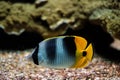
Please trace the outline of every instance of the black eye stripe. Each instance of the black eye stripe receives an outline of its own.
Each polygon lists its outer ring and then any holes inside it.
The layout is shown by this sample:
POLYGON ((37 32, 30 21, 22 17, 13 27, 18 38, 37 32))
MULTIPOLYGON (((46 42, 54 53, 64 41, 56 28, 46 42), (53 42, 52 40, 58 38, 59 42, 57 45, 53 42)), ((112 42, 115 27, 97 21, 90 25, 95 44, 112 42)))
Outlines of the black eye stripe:
POLYGON ((33 54, 32 53, 33 62, 38 65, 39 64, 38 61, 38 53, 39 45, 38 45, 35 50, 33 54))

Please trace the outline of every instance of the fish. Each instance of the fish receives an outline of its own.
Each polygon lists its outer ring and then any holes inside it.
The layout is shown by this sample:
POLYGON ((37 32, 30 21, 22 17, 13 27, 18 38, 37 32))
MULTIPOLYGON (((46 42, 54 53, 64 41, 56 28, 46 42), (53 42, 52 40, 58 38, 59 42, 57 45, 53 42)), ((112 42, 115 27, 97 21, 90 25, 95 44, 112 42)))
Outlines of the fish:
POLYGON ((87 40, 85 38, 78 36, 57 36, 59 37, 54 37, 46 39, 40 42, 37 46, 33 51, 32 53, 27 56, 27 59, 32 60, 34 64, 39 65, 44 67, 60 69, 65 68, 81 68, 85 67, 90 63, 88 62, 92 61, 93 53, 93 48, 92 43, 90 43, 88 44, 87 40))

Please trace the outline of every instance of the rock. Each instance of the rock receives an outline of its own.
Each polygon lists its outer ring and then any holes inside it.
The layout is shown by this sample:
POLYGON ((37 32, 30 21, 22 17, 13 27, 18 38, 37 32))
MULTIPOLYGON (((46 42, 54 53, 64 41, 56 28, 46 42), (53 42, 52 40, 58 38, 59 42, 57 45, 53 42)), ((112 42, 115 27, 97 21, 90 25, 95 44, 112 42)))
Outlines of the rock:
POLYGON ((99 19, 100 21, 103 20, 99 25, 105 25, 109 28, 106 31, 110 32, 112 29, 112 33, 109 34, 115 34, 113 35, 119 36, 119 20, 120 22, 119 18, 117 18, 119 11, 117 8, 120 8, 117 2, 117 0, 112 1, 108 0, 98 0, 100 1, 92 0, 91 2, 88 0, 47 0, 29 0, 31 1, 24 0, 26 1, 20 0, 22 1, 14 0, 1 0, 0 3, 0 9, 1 7, 0 14, 0 24, 2 28, 6 33, 14 35, 19 35, 25 31, 30 32, 34 32, 38 33, 44 37, 44 38, 61 35, 65 33, 69 27, 70 28, 73 30, 76 30, 84 28, 84 27, 87 23, 87 22, 89 19, 92 23, 94 18, 96 24, 97 22, 96 18, 98 19, 99 18, 98 14, 104 18, 101 18, 99 19), (106 16, 108 15, 105 11, 106 10, 108 11, 110 15, 113 14, 114 19, 109 17, 106 19, 107 18, 102 16, 106 16), (97 17, 91 17, 97 12, 94 12, 98 10, 97 14, 98 13, 97 17), (105 13, 102 13, 101 8, 105 13), (114 27, 108 27, 110 26, 116 26, 114 27), (104 24, 106 23, 111 23, 109 24, 104 24), (116 27, 117 25, 118 27, 116 27), (109 9, 110 8, 112 9, 109 9), (116 10, 117 9, 117 12, 116 10))
POLYGON ((120 38, 120 9, 98 9, 96 10, 95 10, 91 16, 89 18, 91 22, 91 23, 99 25, 102 27, 103 27, 103 29, 114 37, 118 38, 119 40, 120 38))
POLYGON ((41 32, 44 37, 48 37, 60 35, 64 34, 66 32, 67 28, 70 28, 74 30, 81 29, 83 28, 85 23, 88 18, 88 16, 92 10, 99 6, 103 5, 103 2, 99 1, 97 2, 95 1, 91 2, 91 5, 87 5, 90 3, 86 0, 85 2, 83 1, 71 0, 73 1, 65 0, 67 1, 61 0, 60 1, 54 0, 49 0, 45 5, 41 7, 41 6, 36 8, 36 10, 32 12, 32 16, 34 21, 39 25, 43 26, 42 29, 43 29, 44 26, 45 29, 41 31, 40 29, 38 29, 39 31, 37 32, 41 32), (65 29, 64 26, 57 25, 60 23, 61 24, 66 23, 64 24, 68 25, 65 29), (92 5, 96 5, 96 7, 95 7, 92 5))
POLYGON ((35 1, 36 7, 39 7, 44 5, 49 1, 47 0, 37 0, 35 1))

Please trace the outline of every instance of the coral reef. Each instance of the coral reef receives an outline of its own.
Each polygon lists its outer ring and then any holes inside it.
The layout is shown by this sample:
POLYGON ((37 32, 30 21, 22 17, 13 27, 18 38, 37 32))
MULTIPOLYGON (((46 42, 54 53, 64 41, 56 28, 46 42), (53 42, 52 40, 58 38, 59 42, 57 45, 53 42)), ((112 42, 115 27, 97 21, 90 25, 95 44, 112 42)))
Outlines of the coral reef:
POLYGON ((99 15, 100 15, 99 20, 101 20, 101 23, 97 24, 99 25, 104 24, 103 28, 104 27, 109 29, 105 30, 107 31, 111 34, 117 36, 119 36, 120 32, 118 28, 119 28, 119 17, 117 19, 116 17, 119 16, 119 7, 120 7, 118 2, 117 4, 117 0, 98 0, 100 1, 93 0, 89 1, 89 0, 50 0, 34 0, 26 1, 28 0, 22 1, 24 0, 19 1, 15 0, 14 1, 10 0, 4 1, 6 0, 1 0, 0 3, 0 9, 1 7, 0 14, 0 26, 6 33, 11 34, 19 35, 23 32, 25 31, 32 32, 36 32, 46 38, 47 37, 55 36, 60 35, 65 33, 68 28, 70 28, 74 30, 83 28, 86 23, 87 25, 86 21, 90 20, 90 23, 94 18, 95 23, 97 22, 98 18, 97 15, 99 15), (116 18, 108 17, 106 20, 107 14, 108 16, 107 11, 110 12, 112 12, 108 15, 116 18), (97 16, 93 17, 91 17, 95 15, 94 14, 97 16), (101 12, 104 11, 106 11, 103 13, 101 12), (96 15, 96 12, 97 13, 99 14, 96 15), (104 19, 102 18, 104 15, 104 19), (113 10, 116 9, 118 10, 113 10), (114 27, 109 27, 112 26, 114 27), (101 9, 102 11, 100 11, 101 9), (95 20, 96 18, 97 20, 95 20))
POLYGON ((89 18, 92 23, 99 25, 102 25, 100 26, 104 28, 103 29, 113 36, 119 38, 120 40, 120 10, 118 9, 98 9, 93 12, 93 13, 89 18))
POLYGON ((13 5, 10 3, 2 2, 0 3, 1 7, 0 5, 1 9, 0 13, 1 17, 0 15, 0 21, 1 19, 0 23, 0 27, 4 29, 5 32, 9 34, 13 34, 18 35, 24 31, 27 30, 29 24, 31 19, 30 14, 29 15, 30 10, 33 10, 34 9, 32 5, 29 4, 23 5, 21 3, 17 3, 13 5), (1 15, 2 13, 4 15, 1 15))

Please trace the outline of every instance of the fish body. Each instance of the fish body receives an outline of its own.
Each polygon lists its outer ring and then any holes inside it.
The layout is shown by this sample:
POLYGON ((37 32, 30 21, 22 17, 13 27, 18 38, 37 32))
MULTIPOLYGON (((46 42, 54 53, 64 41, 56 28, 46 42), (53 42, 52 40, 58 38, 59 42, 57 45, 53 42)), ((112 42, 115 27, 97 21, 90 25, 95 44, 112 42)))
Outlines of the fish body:
POLYGON ((87 66, 87 65, 92 58, 93 54, 93 50, 91 42, 87 47, 87 43, 86 39, 83 38, 78 36, 59 36, 61 37, 57 37, 49 38, 40 42, 33 52, 33 53, 29 55, 29 58, 31 58, 35 64, 51 68, 81 68, 87 66))

